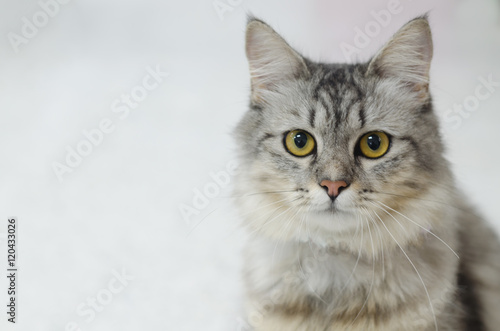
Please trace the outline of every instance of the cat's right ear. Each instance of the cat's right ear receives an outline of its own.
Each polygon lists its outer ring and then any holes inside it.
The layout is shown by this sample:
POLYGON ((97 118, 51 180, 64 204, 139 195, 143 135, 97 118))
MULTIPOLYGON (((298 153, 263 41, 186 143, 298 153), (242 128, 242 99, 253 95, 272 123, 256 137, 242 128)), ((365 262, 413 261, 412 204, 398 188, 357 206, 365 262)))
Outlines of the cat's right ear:
POLYGON ((249 64, 251 78, 252 92, 252 101, 258 103, 266 101, 266 92, 273 91, 280 82, 307 74, 308 70, 304 60, 293 48, 288 45, 284 39, 265 23, 255 18, 249 18, 246 31, 246 53, 249 64))
POLYGON ((369 63, 367 74, 374 74, 381 77, 397 79, 403 82, 410 87, 412 91, 417 92, 419 97, 424 99, 428 98, 429 73, 433 50, 432 38, 427 16, 423 16, 415 19, 403 26, 369 63))

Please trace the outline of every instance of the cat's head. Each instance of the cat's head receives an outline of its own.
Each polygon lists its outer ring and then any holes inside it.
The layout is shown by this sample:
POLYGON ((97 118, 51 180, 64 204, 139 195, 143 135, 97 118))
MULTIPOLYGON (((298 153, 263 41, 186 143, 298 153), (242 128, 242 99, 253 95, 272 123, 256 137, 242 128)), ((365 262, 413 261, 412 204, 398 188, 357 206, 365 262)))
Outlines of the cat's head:
POLYGON ((433 226, 428 218, 415 220, 418 226, 402 219, 396 212, 412 216, 416 210, 424 208, 422 215, 432 211, 436 205, 424 203, 445 195, 445 183, 450 180, 438 131, 438 122, 433 111, 429 89, 429 72, 433 49, 430 28, 426 17, 413 20, 400 29, 368 63, 354 64, 326 64, 313 62, 303 57, 287 44, 271 27, 257 19, 249 19, 246 36, 246 50, 251 76, 251 97, 250 108, 237 127, 236 132, 242 170, 236 182, 236 195, 247 225, 255 232, 281 240, 310 240, 322 243, 342 242, 350 247, 351 239, 361 227, 367 230, 369 224, 382 228, 384 235, 390 234, 403 243, 416 239, 422 230, 433 226))

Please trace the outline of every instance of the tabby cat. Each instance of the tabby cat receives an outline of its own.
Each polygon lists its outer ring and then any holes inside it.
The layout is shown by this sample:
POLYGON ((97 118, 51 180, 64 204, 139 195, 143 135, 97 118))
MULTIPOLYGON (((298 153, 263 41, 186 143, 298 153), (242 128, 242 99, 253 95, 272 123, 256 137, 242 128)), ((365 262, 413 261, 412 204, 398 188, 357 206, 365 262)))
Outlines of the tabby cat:
POLYGON ((495 233, 470 206, 467 196, 457 189, 448 163, 443 156, 443 147, 429 89, 429 72, 433 49, 431 31, 426 17, 419 17, 404 25, 369 62, 357 64, 334 64, 316 63, 302 56, 292 48, 267 24, 255 18, 249 19, 246 35, 246 50, 251 76, 251 105, 235 130, 241 168, 235 184, 235 194, 249 237, 244 254, 248 328, 256 331, 333 330, 490 330, 500 330, 500 245, 495 233))

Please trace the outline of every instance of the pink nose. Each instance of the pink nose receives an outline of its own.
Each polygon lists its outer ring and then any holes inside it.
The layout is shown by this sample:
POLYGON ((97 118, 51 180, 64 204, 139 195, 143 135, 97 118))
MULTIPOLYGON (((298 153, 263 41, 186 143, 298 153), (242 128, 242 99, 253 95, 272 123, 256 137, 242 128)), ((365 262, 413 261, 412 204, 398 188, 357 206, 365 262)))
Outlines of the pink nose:
POLYGON ((343 181, 336 181, 324 180, 319 184, 324 187, 325 187, 330 198, 335 199, 340 193, 343 189, 348 187, 350 185, 343 181))

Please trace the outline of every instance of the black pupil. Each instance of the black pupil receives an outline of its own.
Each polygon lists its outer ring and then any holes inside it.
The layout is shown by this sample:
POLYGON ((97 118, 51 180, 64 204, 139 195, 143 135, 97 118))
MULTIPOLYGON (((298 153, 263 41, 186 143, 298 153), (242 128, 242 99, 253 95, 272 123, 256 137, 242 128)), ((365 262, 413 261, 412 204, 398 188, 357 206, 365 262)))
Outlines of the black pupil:
POLYGON ((294 135, 294 142, 297 147, 301 149, 305 147, 308 139, 305 133, 301 132, 298 133, 294 135))
POLYGON ((367 144, 370 149, 374 151, 378 150, 380 147, 381 143, 381 139, 378 135, 374 134, 371 135, 367 137, 367 144))

